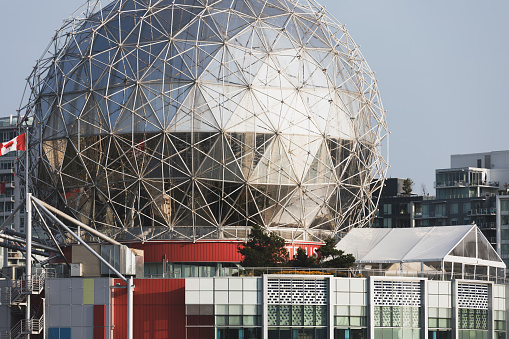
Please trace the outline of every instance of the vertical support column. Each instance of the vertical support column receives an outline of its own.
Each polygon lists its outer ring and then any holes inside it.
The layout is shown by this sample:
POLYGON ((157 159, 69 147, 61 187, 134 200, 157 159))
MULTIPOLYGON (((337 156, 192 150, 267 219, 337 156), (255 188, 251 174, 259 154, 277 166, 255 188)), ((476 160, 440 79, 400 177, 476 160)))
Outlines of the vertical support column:
POLYGON ((422 326, 421 326, 423 333, 421 333, 421 338, 428 338, 428 332, 429 326, 428 319, 429 315, 428 304, 428 280, 423 278, 420 282, 421 286, 421 316, 422 326))
MULTIPOLYGON (((32 216, 31 193, 27 193, 26 206, 26 210, 27 214, 26 219, 27 226, 26 231, 26 286, 29 290, 26 298, 26 311, 25 318, 27 326, 28 331, 31 331, 30 319, 31 317, 31 301, 32 273, 32 216)), ((28 191, 28 186, 24 188, 28 191)), ((28 334, 28 338, 30 338, 30 334, 28 334)))
POLYGON ((133 292, 134 286, 133 282, 133 278, 132 276, 128 278, 127 287, 127 323, 128 331, 127 338, 129 339, 133 339, 133 292))
POLYGON ((459 327, 458 300, 458 282, 455 278, 451 283, 452 284, 451 288, 452 308, 452 317, 451 321, 452 329, 452 339, 458 339, 459 337, 459 327))
POLYGON ((334 323, 335 309, 336 300, 335 300, 337 288, 336 287, 336 279, 338 278, 330 277, 328 279, 327 277, 328 283, 328 337, 326 338, 333 339, 334 339, 334 335, 335 325, 334 323))
POLYGON ((501 255, 502 257, 501 250, 501 240, 502 242, 501 235, 501 205, 500 198, 498 195, 496 198, 496 250, 500 257, 501 255))
POLYGON ((42 302, 43 320, 42 329, 42 333, 43 339, 45 339, 47 338, 46 331, 47 333, 46 326, 46 298, 41 298, 42 302))
POLYGON ((263 278, 262 293, 263 298, 262 311, 262 339, 268 339, 268 278, 267 280, 268 275, 264 274, 262 280, 263 278))
POLYGON ((372 339, 376 339, 374 333, 374 300, 374 277, 370 275, 368 282, 368 287, 369 285, 368 292, 367 300, 368 304, 367 306, 368 308, 368 328, 368 338, 372 339))
POLYGON ((8 250, 7 248, 3 248, 3 267, 7 267, 8 265, 8 250))
POLYGON ((488 283, 488 320, 487 318, 488 326, 488 331, 489 335, 488 337, 492 338, 496 338, 495 335, 494 328, 495 330, 494 311, 495 307, 494 306, 495 297, 494 296, 494 289, 495 287, 493 282, 488 283))

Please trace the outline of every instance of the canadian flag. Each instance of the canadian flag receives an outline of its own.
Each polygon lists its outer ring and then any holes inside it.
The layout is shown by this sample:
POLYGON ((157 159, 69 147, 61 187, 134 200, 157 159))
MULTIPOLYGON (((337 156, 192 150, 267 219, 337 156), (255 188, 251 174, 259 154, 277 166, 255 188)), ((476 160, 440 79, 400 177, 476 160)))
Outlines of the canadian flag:
POLYGON ((22 134, 9 141, 5 143, 0 143, 0 156, 2 156, 10 152, 15 151, 24 151, 25 149, 25 133, 22 134))

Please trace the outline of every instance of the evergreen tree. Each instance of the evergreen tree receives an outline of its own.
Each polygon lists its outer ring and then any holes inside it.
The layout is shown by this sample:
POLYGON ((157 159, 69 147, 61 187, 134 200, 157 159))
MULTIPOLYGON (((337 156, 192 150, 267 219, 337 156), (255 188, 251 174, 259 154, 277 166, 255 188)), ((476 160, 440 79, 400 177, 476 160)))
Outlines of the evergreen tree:
POLYGON ((328 237, 325 241, 325 244, 321 246, 318 250, 321 256, 320 262, 320 266, 324 268, 348 268, 353 266, 355 262, 355 257, 351 254, 345 254, 344 251, 340 250, 335 247, 336 243, 332 237, 328 237))
POLYGON ((306 252, 303 248, 299 247, 296 254, 293 259, 288 262, 289 266, 293 267, 312 268, 317 267, 318 265, 317 261, 314 257, 309 257, 306 252))
POLYGON ((245 267, 276 267, 286 264, 288 257, 288 252, 285 246, 285 240, 273 232, 267 232, 259 225, 254 225, 251 230, 247 243, 237 248, 244 257, 240 264, 245 267))
POLYGON ((408 178, 403 181, 403 185, 402 188, 405 195, 410 195, 412 191, 412 186, 413 188, 414 182, 409 178, 408 178))

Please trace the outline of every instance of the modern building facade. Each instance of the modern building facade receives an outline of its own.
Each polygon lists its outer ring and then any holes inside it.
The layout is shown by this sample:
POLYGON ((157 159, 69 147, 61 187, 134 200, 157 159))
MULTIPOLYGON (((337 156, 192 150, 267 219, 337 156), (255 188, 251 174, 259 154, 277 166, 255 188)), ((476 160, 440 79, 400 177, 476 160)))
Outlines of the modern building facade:
POLYGON ((509 183, 509 150, 503 150, 501 151, 494 151, 481 153, 461 154, 451 155, 451 168, 459 168, 470 167, 487 169, 486 176, 486 182, 498 183, 499 189, 507 189, 505 185, 509 183))
MULTIPOLYGON (((25 173, 24 168, 24 164, 18 162, 22 152, 11 152, 0 157, 0 226, 9 217, 17 206, 22 203, 25 193, 21 180, 25 173)), ((18 133, 16 116, 0 117, 0 143, 4 143, 13 139, 18 133)), ((0 268, 3 266, 14 266, 19 264, 22 258, 22 254, 15 250, 15 245, 10 248, 5 247, 0 250, 0 268)), ((24 233, 25 223, 25 219, 24 208, 14 215, 10 222, 6 227, 13 231, 20 233, 24 233)), ((0 242, 7 242, 3 237, 0 242)))
POLYGON ((496 203, 496 221, 497 251, 506 264, 509 264, 509 195, 498 195, 496 203))
POLYGON ((422 227, 442 226, 468 224, 476 224, 500 255, 506 259, 507 254, 503 254, 501 244, 505 241, 501 226, 505 219, 500 218, 500 208, 497 204, 499 197, 503 200, 509 189, 508 181, 509 165, 509 151, 500 151, 483 153, 451 155, 451 169, 436 169, 435 196, 405 195, 402 191, 402 183, 404 179, 394 178, 387 179, 386 184, 382 190, 377 213, 371 226, 378 228, 422 227))
MULTIPOLYGON (((356 229, 338 244, 339 248, 355 247, 358 266, 351 270, 311 270, 288 268, 245 269, 234 272, 216 271, 214 275, 183 278, 134 278, 134 338, 215 339, 318 339, 451 338, 506 338, 508 286, 505 282, 505 265, 475 226, 446 227, 383 230, 377 229, 356 229), (382 251, 385 256, 376 255, 382 251)), ((125 283, 110 276, 83 254, 83 249, 73 248, 73 254, 67 254, 71 263, 82 269, 55 275, 43 274, 31 293, 45 298, 33 298, 39 312, 36 319, 41 326, 33 328, 33 338, 45 334, 48 339, 87 338, 126 338, 127 328, 126 320, 127 304, 125 283)), ((6 319, 16 319, 16 309, 24 300, 19 287, 1 279, 0 284, 11 287, 0 289, 0 315, 6 319)), ((0 331, 8 331, 8 325, 0 322, 0 331)))

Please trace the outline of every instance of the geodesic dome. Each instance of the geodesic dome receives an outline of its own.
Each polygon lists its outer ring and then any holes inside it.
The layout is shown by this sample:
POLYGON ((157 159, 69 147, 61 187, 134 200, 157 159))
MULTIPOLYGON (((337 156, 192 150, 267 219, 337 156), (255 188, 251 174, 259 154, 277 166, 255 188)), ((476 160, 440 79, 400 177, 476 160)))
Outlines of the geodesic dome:
POLYGON ((376 209, 373 193, 382 183, 387 167, 380 153, 387 131, 385 116, 374 76, 348 32, 314 1, 286 0, 116 0, 101 8, 101 1, 87 3, 82 13, 66 20, 29 78, 31 95, 20 114, 33 117, 30 153, 34 166, 30 183, 39 197, 68 211, 82 221, 119 240, 245 238, 251 225, 257 222, 291 240, 318 240, 350 227, 366 225, 376 209))

